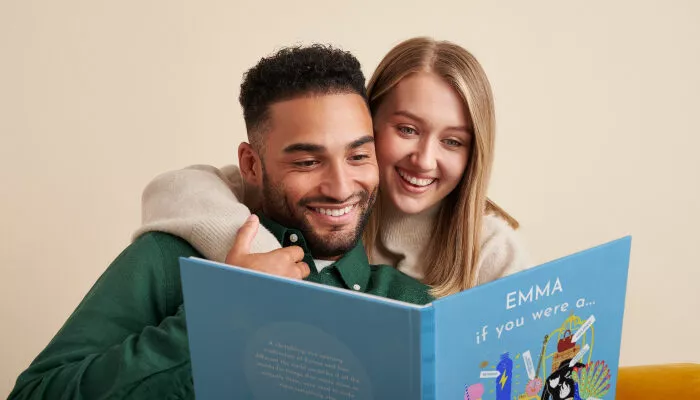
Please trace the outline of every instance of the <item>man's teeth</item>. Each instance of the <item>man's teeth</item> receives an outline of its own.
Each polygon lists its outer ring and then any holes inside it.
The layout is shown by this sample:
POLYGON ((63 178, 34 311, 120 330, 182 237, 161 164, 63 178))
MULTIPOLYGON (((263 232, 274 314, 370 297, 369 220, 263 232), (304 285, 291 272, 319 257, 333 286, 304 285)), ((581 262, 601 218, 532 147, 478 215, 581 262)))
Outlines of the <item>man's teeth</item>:
POLYGON ((435 181, 435 179, 421 179, 407 175, 407 174, 400 170, 398 170, 399 174, 403 179, 412 184, 418 186, 427 186, 429 185, 435 181))
POLYGON ((330 216, 332 216, 336 217, 344 215, 350 212, 354 207, 355 206, 350 206, 343 208, 339 209, 335 209, 313 208, 316 212, 330 216))

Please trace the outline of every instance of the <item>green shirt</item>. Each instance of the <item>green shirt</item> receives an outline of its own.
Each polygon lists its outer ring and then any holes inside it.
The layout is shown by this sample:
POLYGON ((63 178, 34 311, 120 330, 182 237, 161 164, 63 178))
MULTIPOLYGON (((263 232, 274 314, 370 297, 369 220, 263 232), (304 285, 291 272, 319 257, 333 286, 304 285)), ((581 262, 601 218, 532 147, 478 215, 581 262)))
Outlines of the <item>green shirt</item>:
POLYGON ((296 245, 302 248, 305 254, 303 261, 310 266, 310 274, 305 280, 336 287, 343 288, 417 304, 426 304, 433 300, 428 293, 429 288, 425 285, 388 265, 370 265, 363 244, 360 242, 340 259, 331 265, 317 272, 313 258, 310 253, 302 233, 298 230, 284 227, 258 213, 261 222, 276 238, 284 247, 296 245))
MULTIPOLYGON (((194 399, 178 257, 203 257, 183 239, 164 233, 155 232, 142 235, 118 256, 98 280, 63 326, 48 345, 19 377, 8 399, 194 399)), ((312 274, 306 279, 319 283, 356 290, 413 303, 424 304, 431 301, 427 287, 389 266, 370 266, 361 243, 335 263, 317 273, 301 232, 285 228, 262 217, 261 221, 285 246, 296 244, 304 248, 312 274)))

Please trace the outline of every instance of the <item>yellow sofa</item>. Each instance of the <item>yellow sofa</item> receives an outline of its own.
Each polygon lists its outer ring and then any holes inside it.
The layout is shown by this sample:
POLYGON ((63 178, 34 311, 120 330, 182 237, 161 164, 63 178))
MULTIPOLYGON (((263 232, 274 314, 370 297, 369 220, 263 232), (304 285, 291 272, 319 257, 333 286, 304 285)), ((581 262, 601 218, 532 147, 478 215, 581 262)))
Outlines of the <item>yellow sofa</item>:
POLYGON ((681 363, 677 364, 669 364, 627 367, 620 367, 618 376, 616 400, 633 400, 656 399, 660 400, 693 399, 700 399, 700 364, 681 363))

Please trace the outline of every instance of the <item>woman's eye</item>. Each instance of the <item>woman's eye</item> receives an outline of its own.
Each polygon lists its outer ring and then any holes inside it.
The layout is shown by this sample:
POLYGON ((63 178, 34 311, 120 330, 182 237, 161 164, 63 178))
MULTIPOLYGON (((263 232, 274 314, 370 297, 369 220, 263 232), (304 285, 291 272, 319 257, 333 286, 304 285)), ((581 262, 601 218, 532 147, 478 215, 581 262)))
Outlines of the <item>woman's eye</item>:
POLYGON ((405 126, 399 126, 398 128, 399 132, 400 132, 405 135, 413 135, 417 133, 415 129, 411 127, 405 126))
POLYGON ((453 147, 458 147, 462 145, 462 143, 456 140, 452 139, 446 139, 442 141, 448 146, 453 147))

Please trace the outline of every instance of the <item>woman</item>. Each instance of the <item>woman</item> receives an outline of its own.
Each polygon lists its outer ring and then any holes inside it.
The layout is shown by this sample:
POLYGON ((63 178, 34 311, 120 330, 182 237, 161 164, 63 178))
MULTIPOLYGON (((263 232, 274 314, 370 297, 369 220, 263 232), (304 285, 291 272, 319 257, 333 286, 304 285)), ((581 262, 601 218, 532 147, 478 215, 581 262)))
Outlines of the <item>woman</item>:
MULTIPOLYGON (((368 84, 369 107, 373 118, 380 183, 378 199, 363 236, 371 263, 393 265, 401 271, 431 286, 433 296, 441 297, 482 284, 523 269, 529 266, 516 233, 517 222, 485 197, 494 156, 495 126, 493 99, 489 82, 479 63, 468 51, 452 43, 424 38, 413 38, 398 44, 383 58, 368 84)), ((147 186, 143 198, 143 225, 135 235, 154 230, 165 231, 182 237, 208 258, 223 262, 238 229, 256 205, 255 193, 246 192, 236 166, 227 166, 221 170, 206 166, 197 166, 162 174, 147 186)), ((281 246, 266 229, 260 229, 251 250, 265 253, 281 246)))

